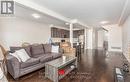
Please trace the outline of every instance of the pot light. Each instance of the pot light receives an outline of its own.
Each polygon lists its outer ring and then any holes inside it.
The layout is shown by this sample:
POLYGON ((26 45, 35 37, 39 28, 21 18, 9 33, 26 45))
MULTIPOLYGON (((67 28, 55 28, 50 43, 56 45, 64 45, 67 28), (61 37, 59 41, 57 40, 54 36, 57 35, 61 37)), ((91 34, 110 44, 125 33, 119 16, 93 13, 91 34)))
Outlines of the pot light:
POLYGON ((69 25, 69 23, 65 23, 65 25, 69 25))
POLYGON ((107 21, 102 21, 99 23, 104 24, 110 23, 107 21))
POLYGON ((33 17, 37 19, 40 18, 40 15, 35 13, 31 15, 33 16, 33 17))

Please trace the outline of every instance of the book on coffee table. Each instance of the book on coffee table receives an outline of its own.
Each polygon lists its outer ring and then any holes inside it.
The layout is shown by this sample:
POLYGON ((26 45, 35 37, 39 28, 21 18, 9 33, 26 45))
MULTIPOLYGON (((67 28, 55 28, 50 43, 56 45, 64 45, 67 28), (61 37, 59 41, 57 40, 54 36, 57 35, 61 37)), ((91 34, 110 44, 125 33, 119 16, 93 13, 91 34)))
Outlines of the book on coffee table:
POLYGON ((77 68, 77 58, 72 56, 63 56, 63 57, 53 60, 49 62, 45 63, 45 77, 46 77, 53 81, 53 82, 57 82, 64 77, 74 69, 77 68))

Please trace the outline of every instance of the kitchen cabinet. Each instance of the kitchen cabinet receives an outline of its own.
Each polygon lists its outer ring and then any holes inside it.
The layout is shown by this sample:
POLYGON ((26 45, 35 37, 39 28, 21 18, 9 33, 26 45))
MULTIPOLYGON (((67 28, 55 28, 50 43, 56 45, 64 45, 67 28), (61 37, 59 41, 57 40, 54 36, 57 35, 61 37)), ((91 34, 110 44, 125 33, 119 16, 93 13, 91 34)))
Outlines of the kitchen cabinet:
POLYGON ((52 27, 51 30, 51 37, 54 38, 69 38, 69 30, 62 29, 54 27, 52 27))

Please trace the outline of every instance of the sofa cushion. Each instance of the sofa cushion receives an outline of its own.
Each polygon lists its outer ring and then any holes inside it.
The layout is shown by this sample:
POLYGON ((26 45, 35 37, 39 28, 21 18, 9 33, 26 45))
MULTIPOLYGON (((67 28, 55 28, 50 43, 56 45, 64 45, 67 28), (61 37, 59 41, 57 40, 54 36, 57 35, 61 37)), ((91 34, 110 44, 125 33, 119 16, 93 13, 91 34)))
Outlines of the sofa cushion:
POLYGON ((11 45, 10 50, 13 54, 16 50, 19 50, 23 48, 21 47, 13 47, 15 46, 12 47, 11 45))
POLYGON ((19 62, 22 62, 20 58, 19 57, 16 52, 12 53, 8 53, 11 55, 16 58, 19 62))
POLYGON ((26 46, 28 47, 24 47, 25 50, 30 57, 32 57, 31 52, 31 46, 26 46))
POLYGON ((53 56, 48 54, 43 55, 45 56, 39 56, 40 62, 42 63, 47 62, 53 59, 53 56))
POLYGON ((45 55, 45 53, 41 53, 43 54, 35 55, 34 54, 33 58, 37 58, 41 57, 45 55))
POLYGON ((44 52, 43 45, 41 44, 37 45, 32 45, 31 49, 32 55, 33 57, 37 55, 44 54, 44 52))
POLYGON ((28 46, 24 47, 10 47, 10 51, 13 53, 17 50, 24 49, 25 49, 25 50, 30 57, 32 56, 31 53, 31 46, 28 46))
POLYGON ((25 68, 30 66, 35 65, 39 63, 39 59, 35 58, 31 58, 25 62, 21 62, 21 68, 25 68))
POLYGON ((50 53, 51 51, 52 45, 50 44, 43 44, 45 52, 46 53, 50 53))
POLYGON ((62 56, 62 54, 60 53, 47 53, 51 55, 52 55, 54 59, 62 56))

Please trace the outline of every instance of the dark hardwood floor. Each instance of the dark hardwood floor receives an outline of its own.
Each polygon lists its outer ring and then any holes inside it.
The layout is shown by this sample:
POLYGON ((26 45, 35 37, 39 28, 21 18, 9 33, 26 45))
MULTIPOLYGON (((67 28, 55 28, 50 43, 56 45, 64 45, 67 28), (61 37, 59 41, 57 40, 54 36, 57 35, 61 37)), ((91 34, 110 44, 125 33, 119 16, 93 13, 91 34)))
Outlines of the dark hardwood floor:
MULTIPOLYGON (((98 50, 86 50, 81 56, 81 58, 78 63, 78 69, 76 69, 70 73, 65 77, 61 80, 58 82, 115 82, 114 79, 114 67, 122 67, 123 63, 123 62, 127 62, 125 58, 122 54, 123 53, 115 52, 110 52, 107 56, 104 51, 98 50)), ((16 81, 8 74, 8 78, 9 82, 51 82, 53 81, 49 81, 51 80, 45 78, 44 75, 44 68, 40 70, 39 70, 24 76, 20 78, 16 81)), ((130 82, 130 76, 127 77, 125 82, 130 82)))

